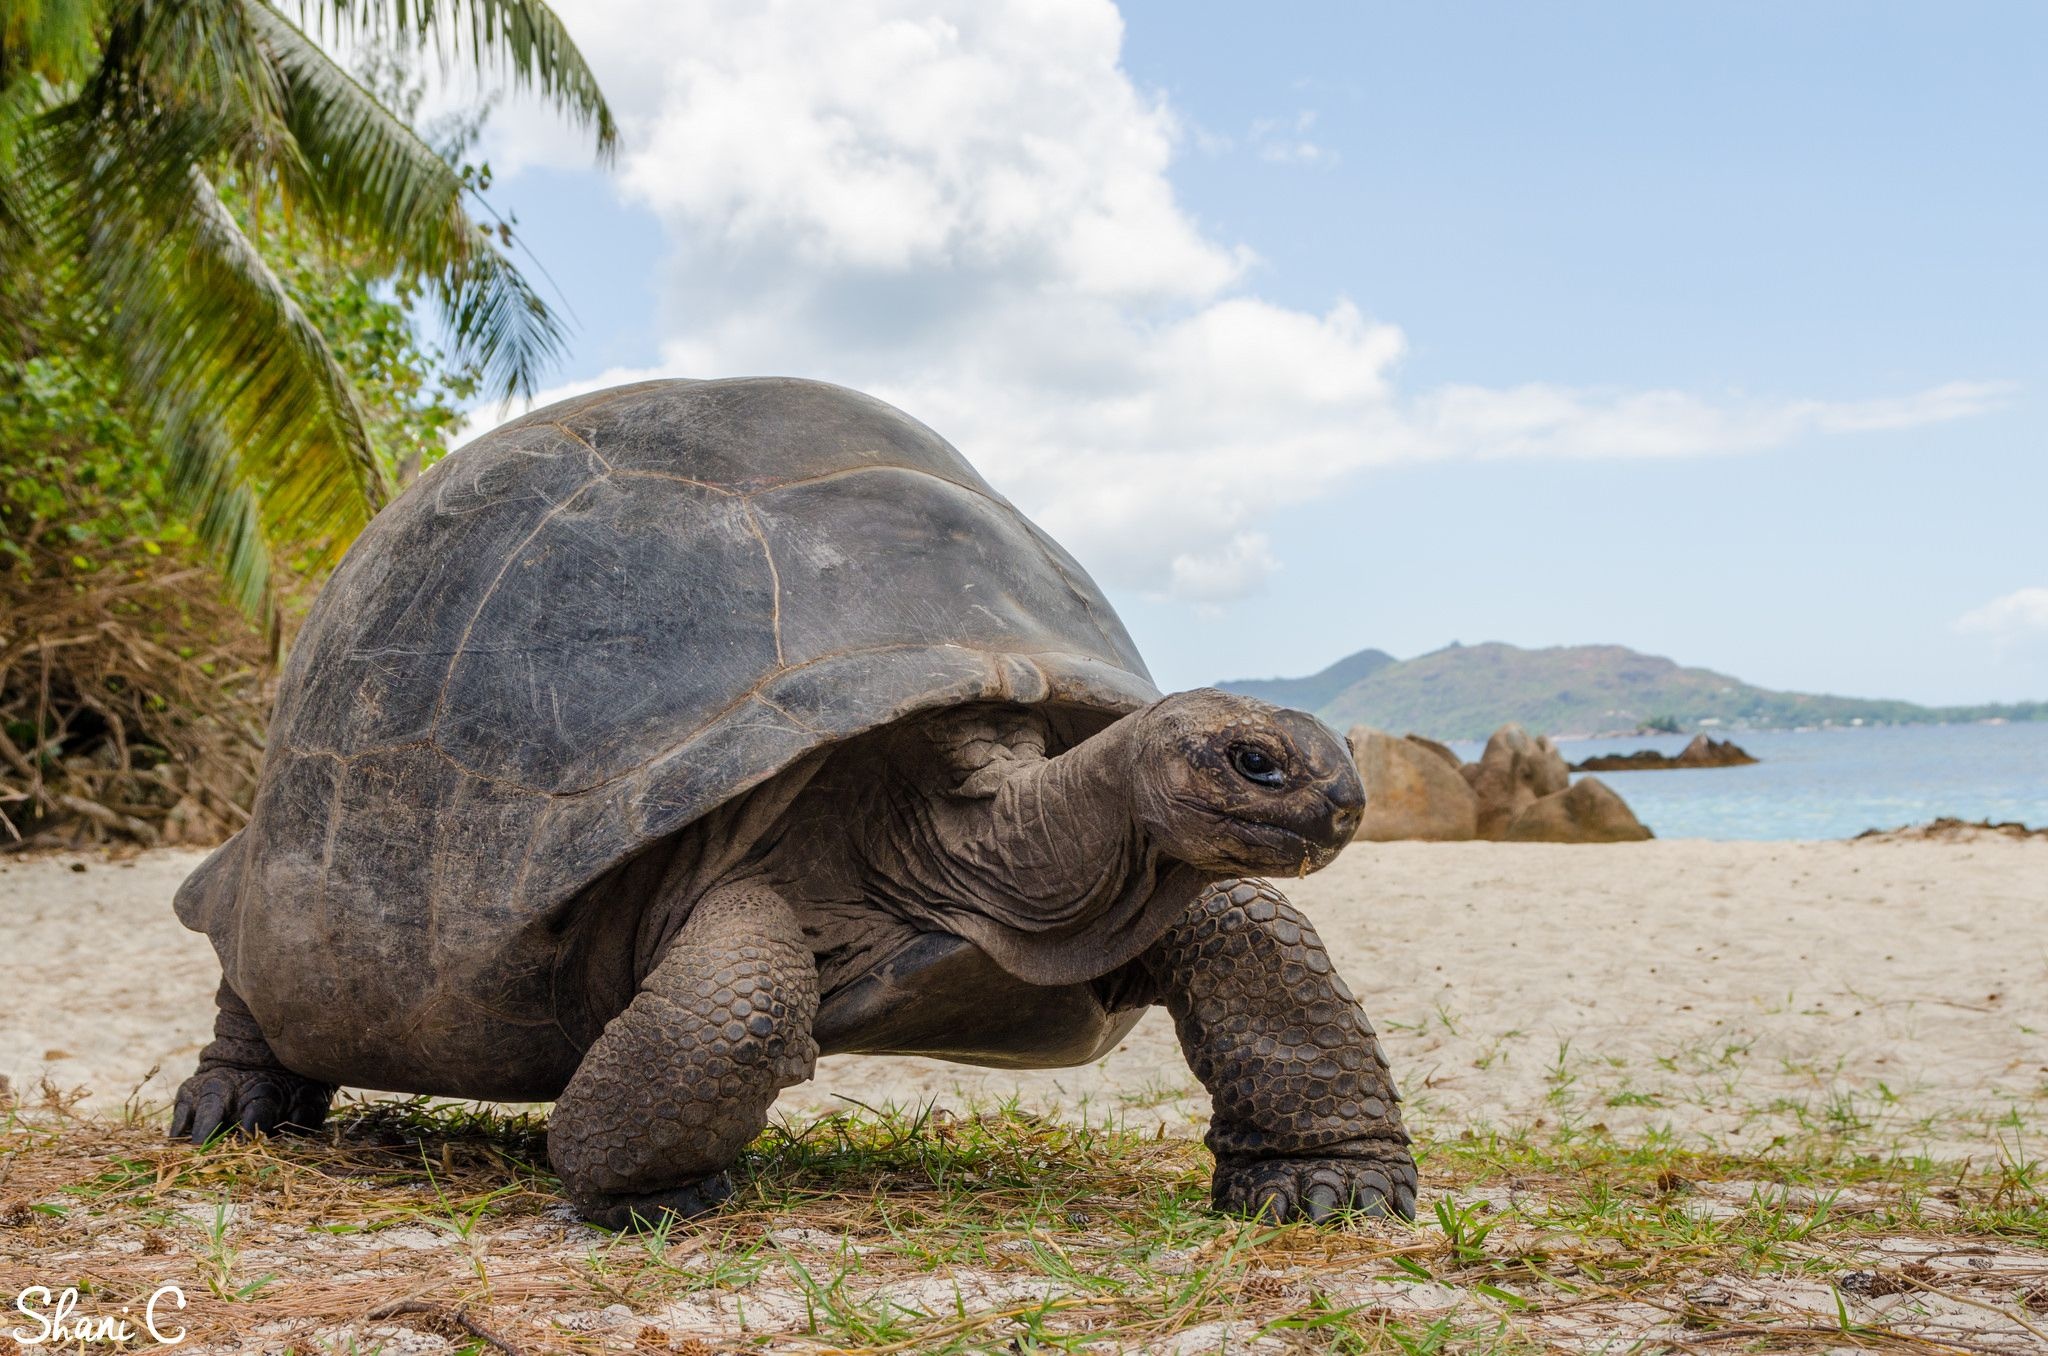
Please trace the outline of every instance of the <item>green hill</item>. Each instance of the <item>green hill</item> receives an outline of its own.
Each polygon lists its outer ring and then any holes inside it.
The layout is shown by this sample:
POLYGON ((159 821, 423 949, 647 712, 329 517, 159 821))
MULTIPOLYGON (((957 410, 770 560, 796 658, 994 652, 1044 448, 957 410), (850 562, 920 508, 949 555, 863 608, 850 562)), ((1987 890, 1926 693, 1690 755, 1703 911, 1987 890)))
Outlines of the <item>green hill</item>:
POLYGON ((1705 722, 1736 728, 1781 728, 1818 725, 1922 723, 1992 718, 2048 719, 2048 703, 1937 709, 1907 702, 1782 692, 1751 686, 1733 677, 1611 644, 1526 650, 1499 642, 1470 646, 1455 645, 1403 662, 1376 650, 1364 650, 1311 677, 1223 682, 1220 687, 1311 710, 1338 729, 1357 723, 1450 739, 1481 739, 1504 722, 1517 721, 1533 730, 1563 735, 1631 732, 1654 720, 1668 719, 1689 730, 1705 722))
POLYGON ((1353 654, 1308 677, 1234 681, 1220 686, 1279 705, 1314 711, 1335 699, 1349 687, 1398 662, 1393 656, 1377 649, 1366 649, 1353 654))

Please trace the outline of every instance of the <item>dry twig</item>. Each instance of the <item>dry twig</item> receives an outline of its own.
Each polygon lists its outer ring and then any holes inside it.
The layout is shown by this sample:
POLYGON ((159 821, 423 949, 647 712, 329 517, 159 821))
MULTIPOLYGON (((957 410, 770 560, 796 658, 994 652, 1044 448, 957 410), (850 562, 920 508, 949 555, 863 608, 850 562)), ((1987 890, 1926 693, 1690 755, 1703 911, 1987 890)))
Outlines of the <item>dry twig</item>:
POLYGON ((0 850, 32 844, 215 842, 245 823, 260 763, 273 673, 263 635, 221 597, 214 578, 171 550, 152 556, 137 542, 101 545, 71 540, 50 527, 38 538, 16 542, 22 562, 0 570, 0 801, 9 807, 0 850))

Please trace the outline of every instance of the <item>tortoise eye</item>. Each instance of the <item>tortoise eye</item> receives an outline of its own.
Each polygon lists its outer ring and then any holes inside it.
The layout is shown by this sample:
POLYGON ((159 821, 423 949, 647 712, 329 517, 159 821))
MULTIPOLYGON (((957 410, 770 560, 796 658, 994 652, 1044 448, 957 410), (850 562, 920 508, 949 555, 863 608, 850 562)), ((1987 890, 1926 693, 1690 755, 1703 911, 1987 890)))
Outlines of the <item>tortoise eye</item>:
POLYGON ((1238 745, 1231 750, 1231 763, 1234 770, 1242 777, 1256 784, 1267 787, 1278 787, 1284 783, 1285 775, 1277 763, 1263 751, 1250 745, 1238 745))

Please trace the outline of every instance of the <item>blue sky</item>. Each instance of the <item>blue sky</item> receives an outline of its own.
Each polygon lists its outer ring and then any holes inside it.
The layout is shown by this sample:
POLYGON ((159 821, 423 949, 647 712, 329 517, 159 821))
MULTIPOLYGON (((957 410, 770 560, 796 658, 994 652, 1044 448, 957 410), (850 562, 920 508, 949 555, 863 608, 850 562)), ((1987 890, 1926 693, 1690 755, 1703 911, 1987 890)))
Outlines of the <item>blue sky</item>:
POLYGON ((815 375, 871 389, 932 424, 1073 549, 1106 586, 1165 686, 1313 669, 1367 644, 1410 656, 1451 641, 1620 642, 1776 686, 1946 702, 2048 697, 2048 469, 2044 456, 2044 87, 2028 60, 2048 43, 2048 12, 2029 5, 1192 5, 1187 3, 766 6, 610 0, 562 7, 627 129, 619 166, 600 172, 572 134, 515 102, 493 119, 494 204, 512 211, 579 322, 561 393, 650 373, 815 375))

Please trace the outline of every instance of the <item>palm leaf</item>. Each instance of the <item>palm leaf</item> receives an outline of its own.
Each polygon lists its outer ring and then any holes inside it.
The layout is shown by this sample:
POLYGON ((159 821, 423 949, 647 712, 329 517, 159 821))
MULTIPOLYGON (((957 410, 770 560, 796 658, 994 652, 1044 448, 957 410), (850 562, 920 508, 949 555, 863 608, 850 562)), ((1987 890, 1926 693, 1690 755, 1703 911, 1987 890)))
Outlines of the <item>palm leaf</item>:
MULTIPOLYGON (((18 272, 29 258, 45 259, 116 353, 130 397, 166 452, 173 487, 244 608, 268 614, 273 546, 313 547, 316 565, 331 563, 389 494, 356 394, 326 341, 222 203, 206 170, 229 166, 257 203, 272 196, 347 253, 430 287, 447 316, 459 360, 478 362, 498 395, 529 391, 562 342, 556 321, 487 232, 464 211, 464 178, 264 0, 11 0, 95 16, 100 63, 60 107, 31 111, 19 100, 20 43, 0 51, 0 154, 17 157, 12 172, 0 166, 0 265, 18 272)), ((453 47, 480 69, 498 65, 596 131, 601 153, 609 153, 617 132, 594 78, 549 7, 534 0, 331 0, 304 4, 344 29, 383 31, 453 47)), ((12 11, 0 15, 0 35, 12 35, 12 11)))
POLYGON ((532 393, 544 368, 562 354, 563 336, 558 321, 464 207, 466 185, 458 172, 293 25, 264 7, 252 9, 282 79, 286 126, 299 152, 294 164, 300 194, 325 226, 393 271, 421 277, 431 285, 448 322, 455 358, 482 366, 490 393, 502 398, 532 393))
POLYGON ((246 615, 266 625, 274 648, 278 640, 276 599, 272 584, 273 547, 270 533, 265 530, 262 508, 228 434, 214 422, 202 417, 188 421, 184 440, 172 448, 172 489, 189 515, 194 532, 225 583, 229 597, 246 615))
POLYGON ((220 140, 221 129, 204 118, 159 117, 124 121, 115 132, 68 109, 37 145, 48 206, 40 234, 70 260, 121 363, 126 387, 165 443, 179 489, 199 496, 212 548, 229 556, 237 549, 227 533, 239 517, 213 509, 226 467, 259 495, 265 531, 282 541, 326 540, 330 557, 349 541, 389 494, 353 390, 323 337, 241 231, 195 163, 220 140), (233 448, 233 463, 222 462, 222 448, 233 448))
POLYGON ((33 197, 21 171, 21 147, 35 119, 43 112, 42 82, 35 76, 26 76, 0 88, 0 275, 0 296, 13 291, 35 245, 31 221, 33 197))
POLYGON ((0 0, 0 86, 28 74, 55 85, 68 85, 88 75, 96 56, 95 33, 106 7, 102 0, 0 0))
POLYGON ((451 55, 466 55, 477 68, 508 67, 516 87, 535 89, 569 116, 595 132, 600 157, 615 153, 617 127, 594 75, 552 7, 534 0, 301 0, 301 13, 318 9, 342 32, 439 41, 445 62, 451 55))

